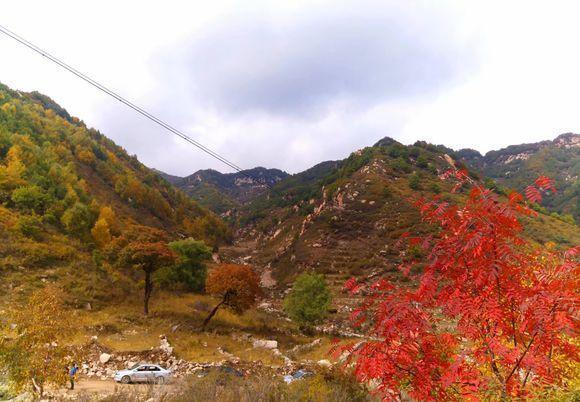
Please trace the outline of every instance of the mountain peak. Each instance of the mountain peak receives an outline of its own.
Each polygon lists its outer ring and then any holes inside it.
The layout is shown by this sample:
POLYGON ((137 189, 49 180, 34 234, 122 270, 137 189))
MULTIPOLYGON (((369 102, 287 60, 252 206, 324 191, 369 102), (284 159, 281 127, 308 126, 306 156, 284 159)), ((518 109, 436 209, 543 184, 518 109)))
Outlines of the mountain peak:
POLYGON ((573 148, 580 147, 580 134, 573 133, 569 132, 570 133, 565 133, 561 134, 555 138, 553 142, 556 146, 566 148, 573 148))
POLYGON ((385 136, 385 137, 376 142, 373 146, 376 147, 386 147, 395 143, 399 143, 399 142, 392 138, 388 136, 385 136))

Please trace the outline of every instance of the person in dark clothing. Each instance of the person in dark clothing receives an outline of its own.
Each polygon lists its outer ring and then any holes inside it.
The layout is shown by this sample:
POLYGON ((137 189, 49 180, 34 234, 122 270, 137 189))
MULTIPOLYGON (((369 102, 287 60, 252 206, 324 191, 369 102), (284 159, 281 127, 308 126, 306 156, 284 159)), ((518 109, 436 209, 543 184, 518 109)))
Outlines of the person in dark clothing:
POLYGON ((70 389, 73 390, 74 390, 75 381, 77 372, 78 372, 78 367, 76 363, 73 363, 73 364, 69 372, 70 385, 70 389))

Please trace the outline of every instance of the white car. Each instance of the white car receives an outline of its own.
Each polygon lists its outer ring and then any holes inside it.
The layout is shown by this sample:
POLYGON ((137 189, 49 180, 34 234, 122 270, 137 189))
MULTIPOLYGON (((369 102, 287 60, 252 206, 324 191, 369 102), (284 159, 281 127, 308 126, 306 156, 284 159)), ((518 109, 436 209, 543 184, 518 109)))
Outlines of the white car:
POLYGON ((165 369, 158 365, 152 364, 137 364, 126 370, 120 370, 115 373, 114 380, 125 384, 143 382, 156 383, 161 384, 167 382, 171 376, 171 371, 165 369))

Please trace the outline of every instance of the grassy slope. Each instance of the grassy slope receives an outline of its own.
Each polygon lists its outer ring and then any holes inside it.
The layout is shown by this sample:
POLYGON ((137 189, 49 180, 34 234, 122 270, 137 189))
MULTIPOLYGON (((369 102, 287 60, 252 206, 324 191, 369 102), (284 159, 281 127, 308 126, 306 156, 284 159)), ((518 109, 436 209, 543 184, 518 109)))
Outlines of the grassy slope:
MULTIPOLYGON (((242 334, 252 335, 252 339, 274 339, 278 341, 280 350, 285 353, 297 345, 301 345, 312 342, 316 337, 306 336, 300 333, 295 325, 274 314, 253 308, 240 316, 225 310, 218 311, 205 333, 197 330, 208 311, 200 311, 199 306, 212 306, 218 301, 209 296, 160 292, 152 299, 152 316, 145 318, 142 314, 140 300, 129 300, 121 305, 110 306, 98 311, 77 310, 76 314, 80 329, 77 342, 81 344, 88 342, 93 335, 98 335, 99 342, 115 351, 124 352, 148 350, 159 345, 159 335, 166 334, 178 357, 199 362, 222 362, 226 357, 218 351, 218 347, 248 362, 260 361, 265 364, 279 366, 285 363, 282 358, 265 349, 254 349, 250 340, 243 338, 242 334), (171 332, 174 325, 179 325, 178 330, 171 332)), ((327 354, 331 346, 329 337, 320 346, 295 354, 291 354, 291 358, 314 360, 333 358, 327 354)))

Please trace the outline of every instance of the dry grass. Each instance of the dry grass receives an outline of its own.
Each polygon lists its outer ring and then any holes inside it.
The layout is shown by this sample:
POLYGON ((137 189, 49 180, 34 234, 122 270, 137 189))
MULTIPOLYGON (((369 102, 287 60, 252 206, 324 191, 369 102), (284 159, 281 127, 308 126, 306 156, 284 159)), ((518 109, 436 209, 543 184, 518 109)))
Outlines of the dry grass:
MULTIPOLYGON (((109 396, 98 400, 102 402, 124 401, 129 402, 143 401, 152 398, 157 401, 178 402, 202 402, 209 401, 232 402, 276 402, 281 401, 344 402, 375 401, 368 391, 350 377, 336 371, 327 371, 304 380, 297 381, 289 385, 285 384, 281 377, 266 372, 254 377, 240 377, 217 370, 204 377, 193 377, 186 380, 173 390, 167 391, 152 388, 144 392, 135 390, 120 390, 109 396)), ((87 396, 84 401, 95 401, 87 396)))
MULTIPOLYGON (((134 299, 134 303, 125 303, 94 311, 77 310, 77 319, 79 330, 75 343, 80 344, 88 342, 92 336, 97 335, 100 343, 116 352, 134 352, 147 350, 159 346, 159 335, 166 335, 174 348, 176 355, 183 359, 200 362, 214 362, 224 360, 225 356, 217 348, 230 353, 244 361, 255 362, 259 361, 267 365, 277 366, 283 364, 283 358, 274 355, 270 350, 253 348, 251 339, 273 339, 278 341, 279 349, 284 353, 296 346, 312 342, 317 336, 304 336, 292 323, 268 313, 253 308, 242 315, 237 315, 227 310, 220 310, 206 331, 199 331, 199 325, 207 313, 199 310, 199 306, 213 306, 216 301, 209 296, 188 294, 178 295, 167 293, 158 293, 152 302, 152 311, 149 317, 143 316, 139 297, 134 299)), ((332 359, 328 353, 331 346, 331 339, 323 339, 322 343, 313 349, 299 353, 294 357, 300 360, 309 360, 332 359)))

